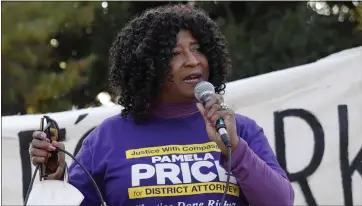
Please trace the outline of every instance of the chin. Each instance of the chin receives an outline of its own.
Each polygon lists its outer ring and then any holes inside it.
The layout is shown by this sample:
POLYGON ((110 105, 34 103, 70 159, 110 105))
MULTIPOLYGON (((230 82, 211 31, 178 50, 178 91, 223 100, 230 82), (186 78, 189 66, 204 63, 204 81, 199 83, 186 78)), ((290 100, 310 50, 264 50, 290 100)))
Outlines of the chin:
POLYGON ((190 93, 188 93, 184 94, 185 99, 193 100, 197 99, 196 98, 193 91, 190 93))
POLYGON ((184 85, 178 85, 177 89, 173 90, 172 95, 176 97, 177 99, 184 100, 194 100, 197 98, 194 95, 194 89, 195 87, 191 85, 187 85, 183 84, 184 85))

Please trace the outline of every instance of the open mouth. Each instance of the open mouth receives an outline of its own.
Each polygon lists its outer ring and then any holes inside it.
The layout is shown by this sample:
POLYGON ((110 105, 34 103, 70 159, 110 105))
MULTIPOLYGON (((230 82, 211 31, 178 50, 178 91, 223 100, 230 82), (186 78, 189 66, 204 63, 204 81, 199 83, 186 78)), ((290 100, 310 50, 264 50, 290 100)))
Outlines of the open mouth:
POLYGON ((197 83, 201 81, 202 77, 201 73, 193 73, 191 74, 190 74, 183 79, 184 82, 187 83, 197 83))

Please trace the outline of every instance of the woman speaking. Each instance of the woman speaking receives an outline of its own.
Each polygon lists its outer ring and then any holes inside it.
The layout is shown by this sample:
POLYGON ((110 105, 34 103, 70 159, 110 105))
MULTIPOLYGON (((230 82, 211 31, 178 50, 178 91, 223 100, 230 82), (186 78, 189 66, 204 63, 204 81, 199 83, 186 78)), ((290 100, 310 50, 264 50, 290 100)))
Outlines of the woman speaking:
MULTIPOLYGON (((226 191, 224 206, 286 206, 293 205, 294 193, 286 174, 280 167, 263 131, 252 119, 235 113, 224 103, 220 94, 225 91, 225 80, 231 69, 231 62, 225 38, 220 32, 218 26, 204 11, 187 5, 175 4, 151 9, 132 19, 118 34, 110 49, 110 85, 119 97, 118 103, 123 107, 121 114, 108 118, 86 137, 76 158, 89 172, 96 182, 108 206, 219 206, 225 190, 226 191), (228 149, 222 141, 215 125, 219 119, 224 119, 231 146, 231 174, 230 183, 226 189, 228 157, 228 149), (210 94, 204 104, 198 103, 194 93, 196 85, 203 81, 209 81, 213 86, 216 93, 210 94)), ((101 201, 88 176, 77 163, 72 163, 69 167, 69 183, 76 187, 84 195, 83 206, 100 205, 101 201)), ((55 142, 51 144, 46 141, 45 134, 41 132, 35 132, 30 151, 33 165, 44 163, 50 152, 65 145, 55 142)), ((64 153, 60 153, 58 170, 47 179, 61 179, 67 166, 64 162, 64 153)))

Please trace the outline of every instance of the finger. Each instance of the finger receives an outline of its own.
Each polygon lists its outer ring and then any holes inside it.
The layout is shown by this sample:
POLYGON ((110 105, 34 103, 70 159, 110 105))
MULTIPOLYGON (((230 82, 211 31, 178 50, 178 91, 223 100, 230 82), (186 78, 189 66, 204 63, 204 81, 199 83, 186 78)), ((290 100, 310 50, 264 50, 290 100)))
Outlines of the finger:
POLYGON ((225 120, 232 120, 234 118, 234 114, 232 110, 228 109, 229 110, 220 110, 215 113, 215 115, 209 120, 216 124, 216 121, 220 118, 224 119, 225 120))
POLYGON ((50 151, 54 151, 57 149, 48 142, 43 140, 35 139, 33 139, 31 144, 32 146, 32 148, 36 148, 50 151))
POLYGON ((197 103, 197 105, 196 103, 197 107, 201 114, 205 122, 208 121, 207 118, 207 116, 205 114, 205 108, 201 105, 203 104, 197 103))
POLYGON ((65 148, 64 144, 56 141, 53 141, 52 144, 54 147, 57 147, 61 149, 65 149, 65 148))
POLYGON ((210 123, 211 121, 213 125, 216 125, 216 121, 224 116, 223 115, 222 113, 224 112, 219 111, 217 112, 210 118, 210 123))
POLYGON ((223 120, 228 120, 233 118, 234 117, 233 114, 234 116, 233 112, 228 111, 223 118, 225 119, 223 120))
POLYGON ((45 140, 49 142, 50 142, 50 141, 47 137, 45 133, 41 131, 34 131, 33 135, 31 136, 35 139, 45 140))
POLYGON ((53 179, 54 180, 60 180, 62 178, 65 171, 65 166, 63 166, 59 165, 56 171, 57 172, 55 172, 51 174, 46 177, 44 177, 44 179, 49 180, 53 179))
POLYGON ((47 158, 50 157, 50 153, 48 151, 40 149, 34 148, 32 148, 30 152, 30 153, 32 156, 41 157, 47 158))
POLYGON ((210 96, 207 101, 204 107, 205 109, 205 110, 209 111, 214 104, 218 104, 219 100, 217 95, 210 95, 210 96))
MULTIPOLYGON (((58 180, 62 178, 66 167, 65 160, 65 154, 63 152, 59 151, 58 154, 58 167, 55 173, 48 175, 49 176, 44 179, 56 179, 58 180)), ((56 141, 54 141, 53 140, 52 145, 58 148, 65 149, 65 147, 63 143, 60 143, 56 141)))
POLYGON ((220 110, 221 106, 218 104, 214 104, 211 108, 207 113, 207 116, 209 120, 210 120, 213 115, 218 111, 220 110))
POLYGON ((197 106, 201 114, 201 115, 203 118, 207 127, 212 125, 211 124, 211 123, 207 117, 206 113, 205 115, 205 110, 203 106, 199 103, 197 103, 197 106))
POLYGON ((210 119, 211 122, 215 124, 216 124, 216 121, 221 118, 225 120, 228 120, 232 118, 233 116, 233 112, 230 110, 218 110, 210 119))
POLYGON ((40 164, 45 163, 46 158, 42 157, 33 156, 31 159, 31 163, 32 161, 33 165, 36 165, 40 164))

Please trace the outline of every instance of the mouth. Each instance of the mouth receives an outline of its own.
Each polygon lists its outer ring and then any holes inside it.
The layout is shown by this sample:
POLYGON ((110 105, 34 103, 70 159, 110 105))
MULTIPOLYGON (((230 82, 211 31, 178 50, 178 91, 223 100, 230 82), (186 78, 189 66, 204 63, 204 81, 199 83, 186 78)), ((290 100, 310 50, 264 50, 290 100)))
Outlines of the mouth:
POLYGON ((184 78, 183 81, 184 82, 188 84, 193 84, 197 83, 196 84, 202 81, 202 74, 198 72, 197 73, 195 72, 196 73, 191 73, 184 78))

